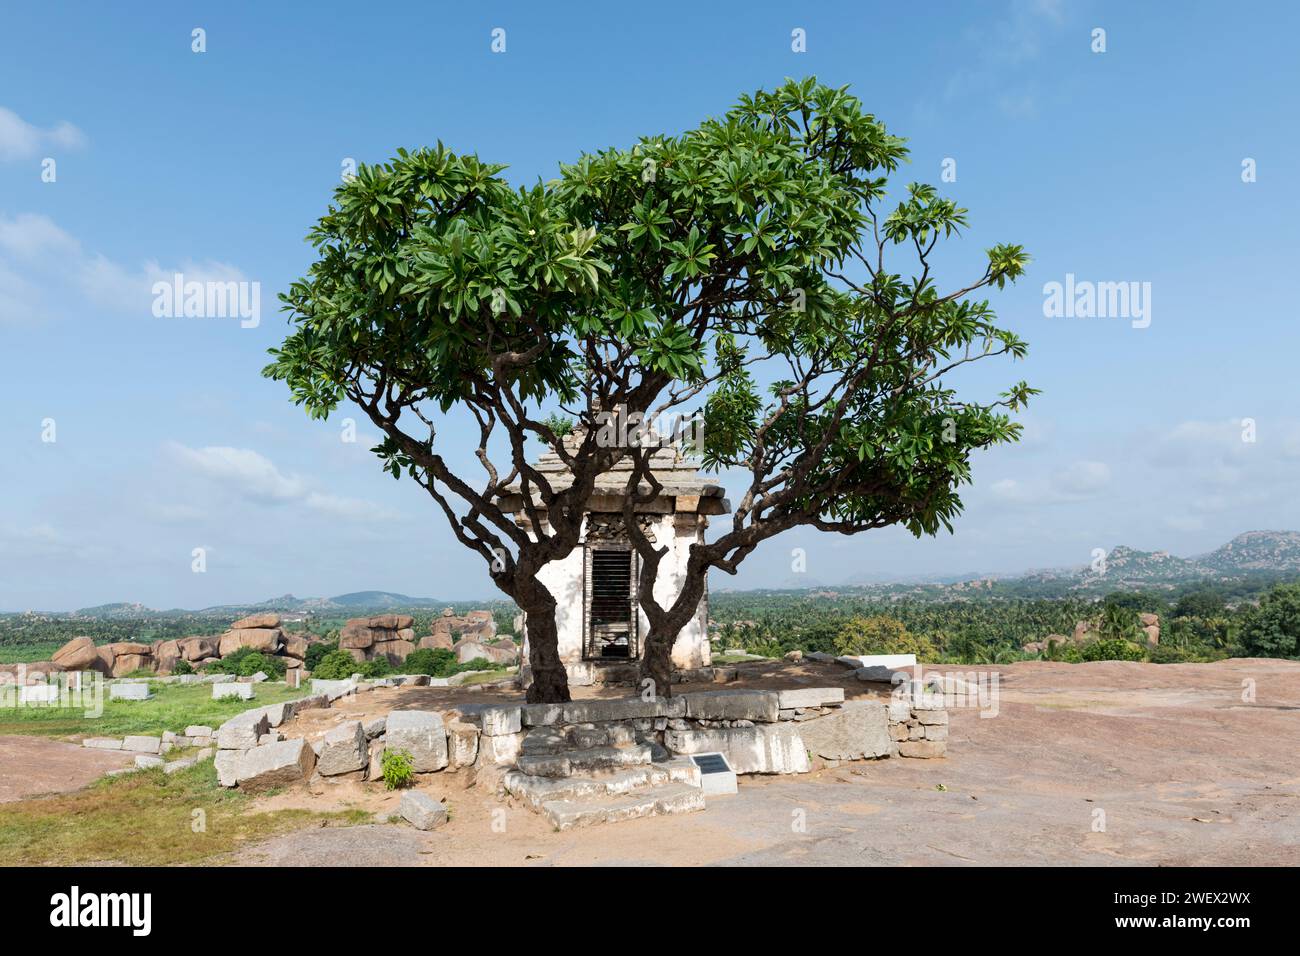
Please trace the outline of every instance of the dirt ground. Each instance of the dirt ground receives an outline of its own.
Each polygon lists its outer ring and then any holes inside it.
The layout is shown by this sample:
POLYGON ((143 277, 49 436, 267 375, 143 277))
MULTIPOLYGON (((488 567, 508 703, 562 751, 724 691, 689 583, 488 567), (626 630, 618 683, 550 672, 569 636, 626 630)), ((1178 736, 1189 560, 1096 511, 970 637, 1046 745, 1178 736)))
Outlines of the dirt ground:
MULTIPOLYGON (((466 787, 467 773, 429 775, 418 786, 449 802, 451 822, 426 834, 400 823, 302 831, 249 848, 222 862, 273 865, 760 865, 1030 865, 1300 865, 1300 662, 1240 659, 1211 664, 1167 665, 1115 662, 1072 665, 1029 661, 1000 667, 997 716, 981 717, 977 708, 953 708, 948 758, 933 760, 892 759, 843 765, 796 777, 742 777, 739 795, 710 798, 704 812, 556 833, 537 814, 466 787)), ((445 709, 453 699, 483 702, 516 694, 405 688, 362 694, 343 708, 307 714, 298 730, 321 734, 338 719, 427 706, 445 709)), ((296 789, 258 802, 261 807, 363 808, 395 813, 399 798, 374 785, 346 781, 308 792, 296 789)), ((769 683, 844 684, 856 695, 886 693, 884 685, 861 685, 835 665, 806 664, 800 667, 760 666, 746 687, 769 683)), ((585 696, 616 696, 620 690, 578 690, 585 696)), ((973 666, 935 669, 969 674, 973 666)))
POLYGON ((0 803, 22 800, 41 795, 74 791, 85 786, 110 770, 133 765, 135 755, 121 751, 91 750, 76 744, 34 736, 2 735, 0 739, 0 803))

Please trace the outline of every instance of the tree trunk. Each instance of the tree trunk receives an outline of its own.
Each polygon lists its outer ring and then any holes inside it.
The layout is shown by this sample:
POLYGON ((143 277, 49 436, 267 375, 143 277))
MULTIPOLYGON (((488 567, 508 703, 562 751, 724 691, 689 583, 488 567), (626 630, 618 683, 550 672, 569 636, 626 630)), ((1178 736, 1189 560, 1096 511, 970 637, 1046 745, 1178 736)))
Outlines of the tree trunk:
POLYGON ((671 674, 672 670, 671 653, 679 629, 671 632, 656 630, 652 628, 646 638, 644 653, 640 668, 640 685, 645 688, 645 680, 653 681, 650 687, 656 696, 671 697, 671 674))
POLYGON ((528 689, 526 698, 529 703, 558 703, 567 702, 571 699, 567 682, 567 673, 558 653, 558 635, 555 616, 555 607, 553 602, 549 607, 545 606, 536 609, 526 608, 526 624, 532 681, 528 689))

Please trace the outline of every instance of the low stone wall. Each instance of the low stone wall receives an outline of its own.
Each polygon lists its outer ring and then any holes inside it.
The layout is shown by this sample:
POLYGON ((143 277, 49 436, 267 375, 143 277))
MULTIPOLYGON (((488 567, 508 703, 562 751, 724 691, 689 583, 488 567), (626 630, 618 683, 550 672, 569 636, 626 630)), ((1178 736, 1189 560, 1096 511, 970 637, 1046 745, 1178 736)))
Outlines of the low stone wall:
POLYGON ((718 689, 675 696, 584 700, 555 704, 466 704, 430 711, 397 710, 377 719, 345 721, 315 740, 284 740, 276 729, 294 714, 380 685, 342 681, 320 686, 321 693, 298 701, 251 709, 227 721, 216 731, 216 768, 222 785, 259 790, 294 782, 350 776, 362 780, 379 780, 384 750, 404 750, 411 754, 416 774, 473 769, 477 783, 499 788, 506 772, 514 768, 547 776, 545 763, 566 747, 584 751, 609 750, 610 769, 617 769, 620 752, 650 753, 656 763, 680 756, 723 752, 736 774, 793 774, 810 772, 813 758, 829 762, 895 757, 937 758, 946 754, 947 714, 939 700, 915 700, 900 692, 889 700, 845 700, 843 687, 772 690, 718 689))

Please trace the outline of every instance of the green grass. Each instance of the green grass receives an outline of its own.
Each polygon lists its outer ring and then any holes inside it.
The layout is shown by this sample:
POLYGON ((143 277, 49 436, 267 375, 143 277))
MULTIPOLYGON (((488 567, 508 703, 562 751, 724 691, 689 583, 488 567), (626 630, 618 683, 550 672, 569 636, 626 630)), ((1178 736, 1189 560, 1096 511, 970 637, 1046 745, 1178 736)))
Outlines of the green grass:
POLYGON ((356 810, 328 814, 296 809, 257 813, 249 811, 250 795, 218 786, 211 760, 168 776, 159 768, 103 779, 76 793, 0 805, 0 866, 71 865, 102 862, 136 866, 190 864, 305 826, 352 825, 369 822, 370 814, 356 810), (195 820, 202 820, 202 832, 195 832, 195 820))
POLYGON ((460 686, 465 686, 477 684, 493 682, 505 679, 516 673, 517 669, 513 667, 475 674, 469 677, 465 678, 460 686))
POLYGON ((42 661, 49 661, 57 650, 67 642, 53 641, 17 644, 0 644, 0 664, 42 661))
MULTIPOLYGON (((265 683, 256 685, 252 702, 236 698, 212 699, 212 684, 184 685, 152 682, 153 699, 145 701, 104 701, 102 715, 92 718, 85 717, 84 708, 61 708, 30 706, 0 708, 0 734, 22 734, 58 737, 81 736, 120 736, 128 734, 146 734, 157 735, 167 729, 181 734, 187 725, 205 725, 215 727, 230 717, 253 707, 299 698, 308 694, 306 688, 290 689, 285 684, 265 683)), ((109 692, 105 683, 105 699, 109 692)))

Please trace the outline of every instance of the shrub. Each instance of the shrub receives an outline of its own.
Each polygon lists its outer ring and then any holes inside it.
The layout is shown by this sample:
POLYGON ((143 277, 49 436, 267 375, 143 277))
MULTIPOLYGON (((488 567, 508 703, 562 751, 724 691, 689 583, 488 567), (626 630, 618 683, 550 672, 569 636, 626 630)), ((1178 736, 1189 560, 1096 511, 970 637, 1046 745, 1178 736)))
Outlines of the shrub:
POLYGON ((173 675, 187 675, 195 673, 191 662, 187 660, 182 659, 177 661, 172 671, 173 675))
POLYGON ((379 657, 372 660, 355 663, 353 673, 358 673, 367 678, 383 677, 394 672, 392 666, 386 657, 379 657))
POLYGON ((243 647, 224 657, 211 667, 212 671, 240 676, 252 676, 260 671, 273 679, 282 679, 285 673, 286 665, 282 659, 264 654, 251 648, 243 647))
POLYGON ((390 751, 386 750, 381 759, 382 773, 386 789, 393 790, 409 786, 413 778, 413 756, 405 750, 397 751, 390 751))
POLYGON ((412 652, 406 659, 402 669, 408 673, 442 677, 447 676, 447 672, 450 667, 454 667, 456 662, 454 653, 450 650, 445 648, 421 648, 412 652))
POLYGON ((927 638, 909 633, 903 623, 885 615, 855 616, 844 624, 835 635, 834 644, 838 653, 848 655, 893 654, 913 653, 921 661, 934 661, 938 656, 936 648, 927 638))
POLYGON ((305 655, 304 666, 309 670, 314 672, 324 657, 328 654, 338 650, 338 640, 324 641, 310 644, 305 655))
POLYGON ((1145 652, 1141 647, 1129 641, 1118 638, 1107 638, 1096 641, 1082 649, 1082 660, 1089 662, 1108 660, 1139 661, 1144 658, 1145 652))
POLYGON ((330 680, 346 679, 358 671, 358 664, 347 651, 335 650, 324 655, 319 661, 316 667, 312 668, 312 677, 330 680))

